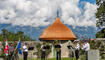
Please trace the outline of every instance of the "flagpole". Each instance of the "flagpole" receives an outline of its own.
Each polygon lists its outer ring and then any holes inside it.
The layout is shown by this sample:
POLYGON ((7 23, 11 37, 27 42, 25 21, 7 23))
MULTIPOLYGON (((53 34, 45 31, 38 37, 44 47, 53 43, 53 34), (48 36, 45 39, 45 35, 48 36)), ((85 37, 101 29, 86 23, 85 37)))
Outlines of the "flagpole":
MULTIPOLYGON (((11 58, 11 60, 12 60, 12 59, 14 56, 14 54, 16 50, 18 45, 17 45, 15 49, 11 58)), ((18 43, 19 45, 20 37, 19 39, 18 43)))

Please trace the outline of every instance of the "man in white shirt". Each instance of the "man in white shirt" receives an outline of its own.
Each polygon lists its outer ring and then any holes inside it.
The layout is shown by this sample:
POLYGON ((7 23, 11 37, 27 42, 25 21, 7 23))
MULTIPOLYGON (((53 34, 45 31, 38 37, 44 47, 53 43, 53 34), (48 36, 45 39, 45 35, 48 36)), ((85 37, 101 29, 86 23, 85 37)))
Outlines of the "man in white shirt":
POLYGON ((80 59, 79 58, 79 52, 80 48, 79 41, 78 39, 76 42, 75 50, 76 48, 75 52, 76 60, 80 59))
POLYGON ((84 44, 82 49, 86 50, 84 51, 89 51, 90 49, 90 44, 88 42, 84 42, 86 43, 84 44))
POLYGON ((90 43, 89 45, 88 41, 85 41, 83 45, 82 49, 84 49, 86 53, 86 60, 88 60, 88 52, 90 49, 90 43))
POLYGON ((27 60, 28 52, 28 47, 26 42, 23 46, 23 59, 26 60, 27 60))

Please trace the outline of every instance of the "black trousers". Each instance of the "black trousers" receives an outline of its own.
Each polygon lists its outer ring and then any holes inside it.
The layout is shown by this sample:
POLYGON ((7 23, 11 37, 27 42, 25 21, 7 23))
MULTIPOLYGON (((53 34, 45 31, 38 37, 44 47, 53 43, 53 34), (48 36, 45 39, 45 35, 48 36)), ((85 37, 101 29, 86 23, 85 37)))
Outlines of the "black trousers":
POLYGON ((88 60, 88 51, 85 51, 86 55, 86 60, 88 60))
POLYGON ((28 52, 23 52, 23 56, 24 60, 27 60, 28 52))
POLYGON ((76 60, 80 59, 79 58, 79 50, 75 50, 75 52, 76 60))
POLYGON ((55 59, 60 60, 61 60, 61 50, 59 51, 57 51, 57 58, 55 59))
POLYGON ((9 59, 9 60, 13 59, 11 60, 14 60, 13 52, 10 52, 9 59))
POLYGON ((42 51, 41 56, 41 60, 45 60, 45 55, 46 57, 45 52, 46 51, 42 51))

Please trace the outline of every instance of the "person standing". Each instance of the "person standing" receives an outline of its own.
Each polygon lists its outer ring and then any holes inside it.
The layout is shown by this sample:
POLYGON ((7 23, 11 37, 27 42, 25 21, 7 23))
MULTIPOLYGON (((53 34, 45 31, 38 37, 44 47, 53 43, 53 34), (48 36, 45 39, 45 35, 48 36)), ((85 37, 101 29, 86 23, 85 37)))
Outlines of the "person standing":
POLYGON ((28 52, 28 46, 26 42, 23 46, 23 59, 26 60, 27 60, 28 52))
POLYGON ((57 57, 56 58, 57 60, 61 60, 61 48, 62 44, 60 43, 58 42, 60 41, 56 41, 56 45, 55 43, 56 48, 55 46, 57 53, 57 57))
POLYGON ((74 58, 74 54, 75 56, 74 51, 74 44, 70 41, 69 40, 68 46, 67 46, 69 50, 70 55, 69 53, 70 57, 74 58))
POLYGON ((82 48, 83 49, 85 50, 86 58, 86 60, 88 60, 88 52, 90 49, 90 43, 89 45, 88 41, 85 41, 82 48))
POLYGON ((10 59, 14 60, 14 57, 12 57, 14 52, 14 47, 12 43, 11 43, 9 47, 10 58, 9 56, 10 60, 12 60, 10 59))
MULTIPOLYGON (((61 60, 61 48, 57 48, 57 60, 61 60)), ((58 45, 61 46, 61 44, 58 45)))
POLYGON ((45 46, 46 46, 44 42, 43 43, 41 47, 41 60, 45 60, 46 52, 45 46))
POLYGON ((76 48, 75 52, 76 60, 80 59, 79 58, 79 52, 80 48, 79 41, 78 39, 76 42, 75 50, 76 48))

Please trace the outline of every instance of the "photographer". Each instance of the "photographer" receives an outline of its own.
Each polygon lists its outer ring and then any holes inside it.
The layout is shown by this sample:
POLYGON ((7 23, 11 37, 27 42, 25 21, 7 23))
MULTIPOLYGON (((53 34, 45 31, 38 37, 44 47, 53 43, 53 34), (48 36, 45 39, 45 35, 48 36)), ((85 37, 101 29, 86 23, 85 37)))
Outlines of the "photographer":
POLYGON ((74 46, 71 41, 69 41, 68 46, 67 46, 69 50, 70 54, 70 57, 74 57, 74 46))

